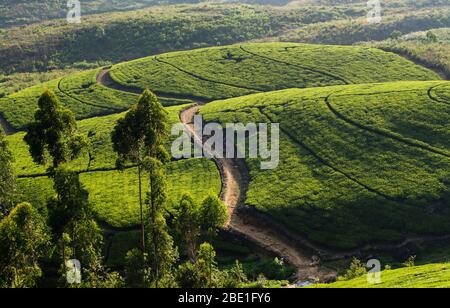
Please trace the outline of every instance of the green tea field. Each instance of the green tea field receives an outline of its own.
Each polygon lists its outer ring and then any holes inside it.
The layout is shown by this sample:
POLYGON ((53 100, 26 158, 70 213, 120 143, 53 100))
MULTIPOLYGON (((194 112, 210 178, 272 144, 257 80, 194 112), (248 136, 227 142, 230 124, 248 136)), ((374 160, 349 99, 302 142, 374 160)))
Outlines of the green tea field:
MULTIPOLYGON (((312 45, 288 43, 247 43, 162 54, 74 74, 20 91, 0 99, 0 116, 15 131, 6 138, 15 157, 14 167, 18 178, 18 189, 23 201, 28 201, 38 208, 44 208, 46 200, 55 193, 44 168, 34 163, 23 139, 27 125, 32 121, 39 96, 48 88, 55 93, 63 105, 74 112, 80 132, 89 138, 91 148, 66 167, 78 172, 93 204, 97 221, 108 230, 117 232, 112 250, 108 252, 116 267, 123 260, 128 235, 135 243, 139 214, 138 186, 135 166, 129 164, 123 172, 116 169, 116 156, 112 148, 111 133, 116 123, 138 99, 138 94, 147 88, 156 93, 169 114, 171 124, 182 122, 187 125, 197 110, 206 122, 229 123, 279 123, 281 131, 279 166, 273 170, 260 170, 260 159, 230 160, 191 159, 172 161, 167 165, 168 203, 174 206, 185 192, 189 192, 199 204, 210 193, 222 196, 232 216, 226 228, 270 253, 284 258, 296 268, 298 277, 307 278, 320 276, 320 270, 310 265, 312 255, 334 255, 342 252, 363 250, 385 244, 395 244, 411 238, 450 235, 450 82, 442 80, 438 74, 392 53, 366 47, 312 45)), ((446 265, 436 264, 429 267, 387 271, 386 286, 398 276, 405 277, 405 286, 421 286, 422 282, 415 278, 415 271, 429 273, 423 284, 429 286, 439 282, 446 274, 446 265)), ((335 286, 365 286, 363 280, 339 282, 335 286)))

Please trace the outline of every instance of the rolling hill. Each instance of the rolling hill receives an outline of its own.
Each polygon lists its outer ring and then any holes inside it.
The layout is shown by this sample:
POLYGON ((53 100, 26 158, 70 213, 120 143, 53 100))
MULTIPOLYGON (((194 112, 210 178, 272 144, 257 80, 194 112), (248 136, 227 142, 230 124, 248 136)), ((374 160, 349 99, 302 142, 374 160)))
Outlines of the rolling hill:
MULTIPOLYGON (((449 202, 450 198, 450 182, 449 113, 450 83, 440 80, 439 75, 394 54, 366 47, 327 46, 286 43, 263 44, 244 44, 168 53, 75 74, 27 89, 0 99, 0 113, 14 129, 23 130, 32 119, 39 96, 46 87, 55 92, 64 105, 75 112, 81 131, 89 136, 93 145, 90 160, 88 153, 69 166, 81 174, 82 181, 88 189, 99 220, 117 228, 129 228, 137 224, 136 187, 132 166, 122 174, 115 170, 110 134, 115 122, 129 106, 137 101, 137 93, 148 87, 157 94, 169 112, 172 123, 178 122, 180 112, 194 103, 201 104, 200 112, 208 122, 278 122, 281 126, 281 161, 278 169, 262 171, 258 160, 246 159, 249 170, 245 205, 291 236, 331 250, 347 250, 385 243, 397 243, 411 236, 450 234, 449 202)), ((203 160, 173 161, 167 168, 170 185, 170 201, 175 202, 184 191, 191 191, 199 201, 210 191, 219 194, 222 185, 219 171, 213 161, 203 160)), ((53 191, 43 169, 32 163, 23 140, 23 132, 7 136, 15 155, 20 190, 26 199, 40 206, 53 191)))
POLYGON ((450 192, 449 104, 442 98, 450 92, 450 82, 398 82, 396 83, 340 86, 309 89, 295 89, 259 94, 211 103, 201 109, 202 114, 208 122, 232 123, 237 122, 279 122, 282 130, 281 145, 281 163, 277 169, 270 171, 260 171, 259 161, 247 160, 251 178, 246 204, 269 215, 294 232, 323 245, 340 249, 360 247, 370 243, 399 241, 412 234, 438 234, 448 232, 450 192))
MULTIPOLYGON (((110 70, 110 77, 124 88, 139 93, 143 88, 148 88, 157 93, 165 105, 173 105, 185 103, 187 98, 208 101, 288 88, 300 88, 361 83, 407 80, 438 80, 439 76, 396 55, 371 48, 359 47, 326 46, 283 43, 270 43, 268 44, 248 44, 202 49, 191 51, 169 53, 114 65, 110 70)), ((0 99, 0 112, 9 123, 16 128, 21 129, 32 119, 36 106, 37 98, 46 87, 58 95, 63 105, 74 111, 78 119, 121 112, 136 101, 138 95, 109 88, 95 82, 100 70, 91 70, 48 82, 16 93, 0 99)))

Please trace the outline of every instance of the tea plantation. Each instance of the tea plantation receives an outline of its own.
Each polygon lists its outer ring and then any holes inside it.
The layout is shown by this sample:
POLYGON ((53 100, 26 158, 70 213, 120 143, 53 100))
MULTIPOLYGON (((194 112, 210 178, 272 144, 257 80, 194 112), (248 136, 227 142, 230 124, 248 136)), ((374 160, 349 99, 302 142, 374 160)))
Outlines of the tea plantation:
POLYGON ((111 77, 120 84, 142 88, 149 88, 157 92, 188 96, 194 96, 209 100, 234 97, 253 93, 292 88, 301 88, 358 83, 409 80, 437 80, 439 76, 396 55, 369 48, 296 44, 288 43, 266 43, 264 44, 246 44, 170 53, 136 60, 112 66, 111 77))
POLYGON ((384 84, 339 86, 310 89, 292 89, 214 102, 202 108, 201 112, 207 121, 218 121, 223 123, 242 122, 279 122, 282 132, 280 150, 281 161, 278 169, 261 171, 259 161, 247 160, 251 171, 251 180, 246 203, 271 216, 294 232, 326 246, 342 249, 354 248, 365 244, 400 240, 409 234, 437 234, 449 232, 450 172, 450 154, 449 150, 450 131, 448 127, 450 106, 434 99, 434 91, 439 88, 439 95, 443 97, 450 93, 450 82, 400 82, 384 84))
POLYGON ((326 285, 318 285, 313 287, 318 288, 446 288, 450 287, 450 264, 446 263, 436 263, 438 264, 433 264, 389 270, 385 270, 381 272, 381 282, 377 284, 372 284, 368 283, 366 275, 347 281, 341 281, 326 285))
MULTIPOLYGON (((281 127, 280 164, 276 170, 261 170, 259 160, 249 159, 250 181, 245 203, 263 213, 292 232, 320 245, 335 249, 351 249, 374 243, 399 241, 410 235, 437 235, 450 233, 450 102, 450 83, 441 80, 437 74, 391 53, 365 47, 325 46, 286 43, 245 44, 169 53, 112 65, 109 74, 118 87, 112 89, 97 82, 98 70, 85 71, 27 89, 0 99, 0 114, 16 129, 23 130, 32 119, 37 106, 37 99, 45 89, 51 89, 66 107, 75 113, 80 131, 89 137, 92 148, 68 166, 80 173, 82 180, 89 192, 98 220, 110 227, 128 230, 138 223, 137 181, 136 172, 132 165, 122 172, 116 171, 110 136, 115 123, 137 99, 137 90, 148 88, 156 93, 169 112, 172 123, 178 123, 181 110, 194 102, 212 102, 201 107, 201 113, 207 121, 230 122, 279 122, 281 127)), ((219 194, 222 182, 216 166, 211 160, 192 160, 172 161, 168 166, 169 203, 175 203, 186 190, 200 202, 209 192, 219 194)), ((54 192, 43 168, 33 163, 23 140, 24 132, 8 136, 9 143, 16 159, 15 167, 19 180, 19 190, 26 200, 41 208, 54 192)))
MULTIPOLYGON (((90 136, 92 147, 90 151, 91 160, 87 152, 68 166, 81 173, 81 180, 90 193, 90 200, 94 205, 98 219, 113 227, 120 228, 135 226, 139 220, 139 211, 137 173, 136 168, 130 168, 122 172, 115 170, 115 163, 116 155, 113 151, 110 135, 116 121, 125 114, 121 113, 97 118, 93 118, 80 121, 78 125, 81 132, 90 136)), ((198 160, 177 161, 171 162, 167 168, 169 196, 169 204, 173 204, 178 201, 185 192, 190 192, 199 203, 211 192, 218 194, 221 189, 221 182, 219 173, 214 163, 208 160, 198 160)), ((24 133, 18 133, 8 137, 9 144, 15 156, 15 169, 19 178, 19 190, 23 195, 23 199, 39 207, 43 206, 48 198, 53 195, 52 181, 45 176, 45 168, 34 164, 28 153, 28 149, 23 140, 24 133)), ((178 122, 178 115, 183 106, 167 107, 172 123, 178 122)))

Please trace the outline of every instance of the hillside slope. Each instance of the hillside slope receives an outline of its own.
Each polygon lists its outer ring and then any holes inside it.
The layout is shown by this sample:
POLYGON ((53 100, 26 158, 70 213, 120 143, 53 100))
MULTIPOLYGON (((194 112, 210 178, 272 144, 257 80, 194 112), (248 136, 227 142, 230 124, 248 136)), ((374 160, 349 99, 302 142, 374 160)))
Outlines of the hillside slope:
MULTIPOLYGON (((131 166, 122 172, 117 170, 115 165, 116 155, 113 151, 110 135, 117 120, 125 115, 121 113, 108 116, 83 120, 78 123, 79 131, 88 136, 92 147, 78 159, 70 163, 67 167, 80 173, 80 177, 82 182, 90 192, 90 201, 93 205, 98 220, 116 228, 127 228, 135 226, 139 223, 139 212, 137 170, 131 166)), ((168 164, 167 168, 168 196, 169 207, 178 202, 185 192, 189 191, 197 202, 201 202, 210 193, 219 194, 222 188, 219 171, 213 162, 205 159, 191 159, 193 160, 174 161, 168 164)), ((18 133, 7 137, 15 158, 14 167, 18 177, 18 188, 22 200, 30 202, 40 209, 54 193, 51 179, 46 176, 44 167, 35 164, 30 157, 27 146, 23 140, 24 133, 18 133)), ((178 107, 171 107, 167 108, 172 123, 178 123, 178 113, 187 106, 182 105, 178 107)))
POLYGON ((16 128, 21 129, 32 119, 38 97, 46 87, 55 92, 59 97, 64 105, 74 111, 78 119, 120 112, 136 101, 138 93, 146 87, 157 93, 165 105, 176 105, 186 102, 186 98, 207 101, 281 89, 405 80, 436 80, 440 77, 433 72, 416 65, 394 54, 383 52, 377 49, 358 47, 328 46, 281 43, 247 44, 201 49, 190 51, 169 53, 122 63, 113 66, 110 71, 111 78, 131 93, 104 87, 95 81, 100 70, 92 70, 72 75, 27 89, 0 99, 0 112, 9 123, 16 128))
POLYGON ((361 83, 407 80, 429 80, 440 79, 437 75, 396 55, 369 48, 296 44, 292 43, 267 43, 265 44, 245 44, 170 53, 119 64, 111 67, 111 77, 121 85, 143 88, 147 87, 157 92, 169 93, 182 96, 195 96, 209 100, 233 97, 247 94, 291 88, 300 88, 361 83))
POLYGON ((299 234, 314 242, 338 249, 348 249, 376 243, 395 242, 415 234, 440 234, 449 232, 450 190, 450 132, 448 128, 450 109, 448 98, 450 94, 450 82, 409 82, 287 90, 260 94, 214 102, 203 107, 200 112, 208 122, 234 123, 263 122, 275 122, 281 125, 280 164, 276 170, 260 170, 260 161, 248 159, 251 180, 245 204, 268 215, 294 233, 299 234))
POLYGON ((446 288, 450 287, 450 264, 446 263, 444 264, 433 264, 390 270, 385 270, 381 272, 381 283, 377 284, 368 284, 366 275, 352 280, 346 281, 341 281, 334 283, 325 285, 325 284, 314 286, 314 288, 446 288))
MULTIPOLYGON (((433 235, 450 232, 450 221, 448 217, 450 156, 449 141, 449 82, 440 81, 437 74, 393 54, 365 47, 320 46, 286 43, 246 44, 170 53, 119 64, 101 73, 112 78, 116 89, 97 83, 99 69, 73 75, 25 90, 0 100, 0 111, 13 126, 23 129, 32 118, 38 97, 46 87, 55 91, 64 105, 75 112, 83 132, 92 135, 94 160, 81 159, 72 165, 77 170, 114 171, 109 134, 118 115, 89 119, 95 116, 120 113, 136 101, 138 92, 148 86, 159 95, 166 106, 179 105, 170 108, 172 121, 179 122, 178 114, 190 100, 205 102, 220 98, 239 97, 234 99, 213 102, 201 108, 201 112, 208 121, 233 122, 281 122, 282 133, 280 167, 272 171, 260 171, 258 161, 248 160, 251 180, 245 203, 290 231, 312 242, 336 249, 349 249, 379 242, 397 242, 411 235, 433 235), (262 93, 266 91, 313 86, 318 88, 296 89, 262 93), (350 83, 374 83, 356 85, 350 83)), ((32 164, 19 133, 9 137, 18 158, 16 167, 21 178, 40 177, 44 170, 32 164)), ((120 200, 111 201, 95 193, 100 202, 98 213, 101 219, 119 227, 134 225, 136 219, 120 217, 120 200), (109 217, 108 206, 113 208, 113 217, 109 217)), ((220 185, 216 168, 204 163, 180 168, 199 175, 205 172, 199 197, 209 189, 218 193, 220 185)), ((106 184, 106 193, 119 191, 124 175, 106 184)), ((174 197, 185 188, 195 191, 194 183, 179 182, 174 197)), ((96 185, 99 192, 103 185, 96 185)))

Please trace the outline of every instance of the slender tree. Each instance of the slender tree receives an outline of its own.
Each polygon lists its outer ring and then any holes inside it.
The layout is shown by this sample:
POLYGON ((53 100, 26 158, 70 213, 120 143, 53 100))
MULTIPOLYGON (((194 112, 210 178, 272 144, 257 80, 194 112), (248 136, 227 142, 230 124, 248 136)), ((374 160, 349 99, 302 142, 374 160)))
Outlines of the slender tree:
POLYGON ((215 260, 216 253, 213 247, 207 243, 203 243, 200 248, 195 262, 189 261, 179 266, 177 273, 177 279, 181 288, 204 288, 219 287, 222 279, 223 273, 217 268, 217 264, 215 260))
POLYGON ((213 287, 213 273, 218 272, 217 263, 215 260, 216 253, 212 245, 208 243, 203 243, 200 247, 198 255, 197 266, 199 271, 205 279, 206 283, 206 287, 210 288, 213 287))
POLYGON ((145 230, 142 187, 142 181, 143 163, 146 157, 151 157, 161 159, 166 155, 161 149, 168 136, 168 115, 154 94, 150 90, 145 90, 141 96, 137 105, 133 106, 123 119, 120 119, 112 133, 113 150, 118 154, 117 165, 120 169, 128 162, 136 164, 137 168, 139 187, 140 218, 141 222, 141 241, 142 251, 145 251, 145 230))
POLYGON ((77 127, 75 117, 71 111, 61 106, 57 97, 51 92, 47 90, 39 99, 38 104, 39 108, 34 115, 34 121, 28 127, 28 132, 24 139, 28 145, 30 153, 34 161, 38 164, 45 165, 51 158, 51 170, 53 171, 62 164, 74 159, 79 156, 82 151, 87 145, 87 138, 77 133, 77 127))
POLYGON ((15 193, 15 176, 12 163, 13 163, 13 156, 11 152, 8 148, 8 145, 3 132, 1 128, 0 129, 0 189, 0 220, 11 210, 15 193))
POLYGON ((29 203, 23 203, 14 208, 8 216, 0 222, 0 287, 7 287, 22 288, 35 287, 39 278, 43 275, 38 261, 46 254, 49 242, 49 237, 47 231, 47 227, 44 220, 37 211, 29 203))
POLYGON ((149 258, 154 275, 153 280, 156 288, 161 287, 160 280, 164 278, 166 287, 170 280, 171 272, 175 263, 178 259, 178 253, 174 246, 173 240, 169 233, 164 215, 166 206, 166 185, 164 172, 162 163, 158 159, 148 158, 144 164, 150 175, 150 191, 148 194, 146 202, 149 211, 148 228, 150 231, 147 237, 148 243, 150 247, 149 258))

